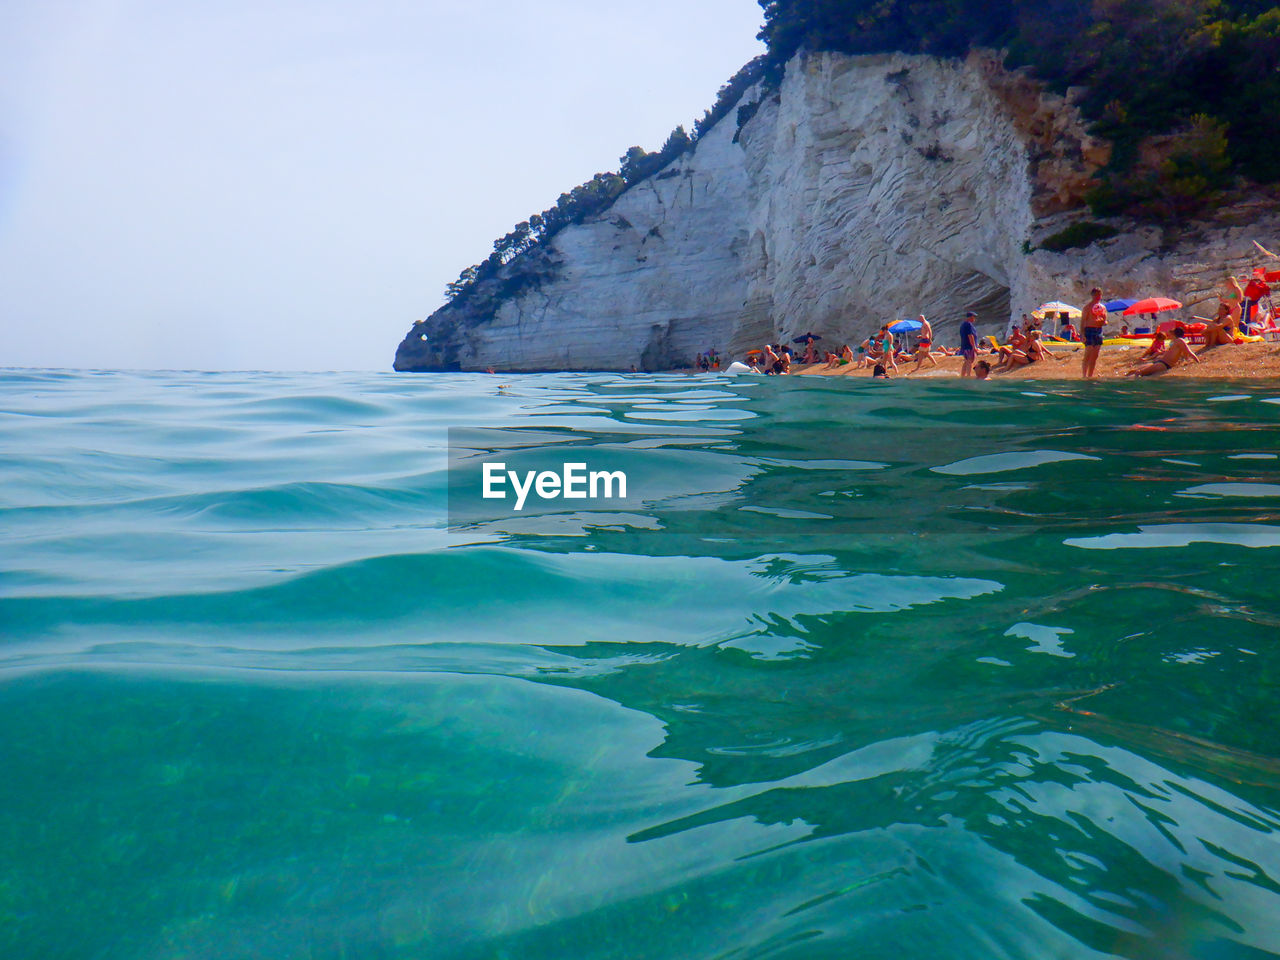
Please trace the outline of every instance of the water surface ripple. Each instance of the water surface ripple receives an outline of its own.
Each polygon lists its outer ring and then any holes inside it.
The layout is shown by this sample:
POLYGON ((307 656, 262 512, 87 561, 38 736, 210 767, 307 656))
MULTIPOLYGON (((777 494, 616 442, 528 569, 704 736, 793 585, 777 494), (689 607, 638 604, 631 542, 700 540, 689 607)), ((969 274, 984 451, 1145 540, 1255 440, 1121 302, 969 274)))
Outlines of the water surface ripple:
POLYGON ((621 375, 442 376, 4 371, 0 376, 0 957, 135 960, 170 958, 893 958, 1280 957, 1280 597, 1280 392, 1266 383, 1045 384, 983 384, 621 375), (647 496, 623 509, 579 504, 449 524, 449 428, 457 445, 491 450, 499 438, 603 455, 647 496))

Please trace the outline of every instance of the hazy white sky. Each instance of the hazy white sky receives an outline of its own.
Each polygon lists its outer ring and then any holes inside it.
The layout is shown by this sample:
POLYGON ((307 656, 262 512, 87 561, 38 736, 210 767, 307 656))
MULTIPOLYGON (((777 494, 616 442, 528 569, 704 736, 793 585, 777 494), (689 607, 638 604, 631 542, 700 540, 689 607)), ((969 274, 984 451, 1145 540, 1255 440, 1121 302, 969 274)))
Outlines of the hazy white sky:
POLYGON ((439 0, 348 2, 277 0, 184 4, 152 0, 10 0, 0 5, 0 366, 221 369, 389 369, 396 345, 413 321, 441 305, 443 285, 489 254, 493 240, 597 171, 617 169, 618 157, 633 143, 655 150, 677 123, 692 125, 733 71, 762 50, 754 37, 762 16, 755 0, 662 0, 618 5, 580 0, 439 0))

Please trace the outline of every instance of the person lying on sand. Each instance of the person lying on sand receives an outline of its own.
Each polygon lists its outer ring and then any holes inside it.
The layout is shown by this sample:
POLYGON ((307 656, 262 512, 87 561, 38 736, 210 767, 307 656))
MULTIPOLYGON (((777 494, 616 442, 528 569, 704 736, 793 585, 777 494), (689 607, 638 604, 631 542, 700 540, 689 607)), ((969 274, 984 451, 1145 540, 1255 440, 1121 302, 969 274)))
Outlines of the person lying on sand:
POLYGON ((1263 306, 1259 305, 1255 320, 1252 329, 1253 335, 1260 336, 1269 340, 1276 340, 1280 330, 1280 324, 1277 324, 1277 318, 1275 314, 1266 311, 1263 306))
POLYGON ((1175 328, 1173 336, 1167 348, 1163 354, 1150 363, 1129 371, 1124 375, 1138 377, 1159 376, 1170 370, 1184 359, 1189 359, 1195 363, 1200 363, 1199 358, 1191 350, 1184 338, 1186 332, 1184 327, 1179 326, 1175 328))

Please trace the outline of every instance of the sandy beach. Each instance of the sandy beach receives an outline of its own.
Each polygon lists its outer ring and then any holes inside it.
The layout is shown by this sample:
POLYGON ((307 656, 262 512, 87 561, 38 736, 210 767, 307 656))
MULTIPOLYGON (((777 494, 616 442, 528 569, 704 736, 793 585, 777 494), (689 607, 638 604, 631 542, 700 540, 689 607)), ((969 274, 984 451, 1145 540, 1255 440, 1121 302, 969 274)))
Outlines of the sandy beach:
MULTIPOLYGON (((1225 379, 1258 378, 1280 378, 1280 343, 1263 342, 1221 346, 1206 351, 1198 364, 1185 362, 1163 375, 1160 379, 1180 378, 1225 379)), ((1061 359, 1044 361, 1006 371, 993 371, 991 379, 1081 379, 1080 349, 1057 349, 1056 356, 1061 359)), ((1145 349, 1144 346, 1104 346, 1096 369, 1101 379, 1120 379, 1134 366, 1145 349)), ((962 360, 958 357, 938 357, 938 367, 925 362, 916 372, 914 362, 900 363, 895 377, 911 379, 958 376, 962 360)), ((834 370, 825 369, 825 363, 793 367, 792 375, 856 376, 871 377, 871 368, 853 369, 849 364, 834 370)), ((995 355, 983 354, 979 357, 995 364, 995 355)))

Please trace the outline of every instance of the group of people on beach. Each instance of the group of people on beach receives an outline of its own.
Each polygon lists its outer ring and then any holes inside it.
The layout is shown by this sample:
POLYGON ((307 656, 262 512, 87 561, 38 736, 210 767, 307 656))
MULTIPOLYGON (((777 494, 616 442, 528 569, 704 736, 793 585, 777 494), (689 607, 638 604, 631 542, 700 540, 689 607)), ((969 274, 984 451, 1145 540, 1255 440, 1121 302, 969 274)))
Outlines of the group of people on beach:
MULTIPOLYGON (((783 344, 766 344, 762 349, 749 351, 747 366, 754 372, 770 375, 788 374, 793 361, 808 365, 824 362, 823 370, 836 370, 845 366, 855 369, 872 368, 874 377, 887 377, 889 368, 898 373, 898 365, 914 361, 916 370, 927 360, 937 367, 934 350, 932 326, 922 314, 917 321, 918 327, 915 345, 908 350, 905 340, 898 340, 887 322, 855 347, 845 343, 836 352, 819 348, 813 335, 804 337, 804 351, 798 359, 790 346, 783 344)), ((955 351, 937 347, 937 352, 943 355, 953 355, 955 351)))
MULTIPOLYGON (((1187 327, 1179 322, 1169 333, 1157 329, 1149 345, 1125 376, 1144 377, 1161 375, 1184 361, 1199 363, 1201 358, 1189 347, 1187 327)), ((1108 313, 1099 288, 1092 288, 1090 300, 1081 312, 1082 341, 1077 341, 1075 327, 1068 322, 1062 331, 1067 336, 1056 338, 1061 342, 1083 342, 1081 358, 1082 377, 1094 380, 1097 376, 1097 362, 1103 346, 1108 313)), ((1024 314, 1022 327, 1014 326, 1007 345, 992 344, 992 350, 1002 357, 996 367, 1015 367, 1048 359, 1065 362, 1066 358, 1057 356, 1046 343, 1038 322, 1030 321, 1024 314)), ((1241 318, 1246 301, 1244 291, 1234 277, 1228 277, 1216 318, 1205 322, 1203 351, 1219 345, 1240 342, 1241 318)), ((1250 308, 1270 292, 1262 283, 1250 308)), ((1121 334, 1128 336, 1127 324, 1121 334)))
MULTIPOLYGON (((789 375, 793 362, 811 366, 825 361, 822 371, 872 369, 872 377, 883 378, 902 373, 900 365, 914 364, 906 375, 919 371, 925 363, 938 366, 937 355, 962 357, 961 376, 985 379, 994 373, 1044 362, 1064 363, 1069 357, 1055 350, 1054 344, 1081 350, 1081 373, 1085 379, 1095 379, 1108 316, 1100 288, 1094 288, 1081 314, 1078 329, 1064 312, 1062 326, 1052 335, 1043 330, 1043 321, 1023 315, 1021 323, 1011 320, 1003 345, 993 336, 983 339, 978 336, 976 312, 968 311, 960 325, 958 348, 936 346, 932 324, 921 314, 913 325, 915 344, 908 347, 905 336, 897 337, 887 322, 854 347, 846 342, 837 351, 819 348, 816 334, 804 335, 801 356, 788 344, 771 343, 749 353, 745 365, 753 372, 769 375, 789 375)), ((1220 345, 1239 343, 1242 335, 1280 335, 1280 325, 1270 307, 1270 281, 1280 281, 1280 271, 1268 272, 1258 268, 1244 286, 1234 277, 1227 277, 1215 318, 1192 318, 1203 323, 1203 352, 1220 345)), ((1190 347, 1187 326, 1179 322, 1170 329, 1154 331, 1153 339, 1125 376, 1156 377, 1184 362, 1199 363, 1201 358, 1190 347)), ((699 369, 719 369, 718 356, 710 368, 713 353, 699 356, 699 369)), ((1120 335, 1132 338, 1126 325, 1120 335)))
POLYGON ((699 353, 695 360, 695 368, 702 372, 717 371, 721 370, 721 361, 717 351, 713 348, 703 353, 699 353))

